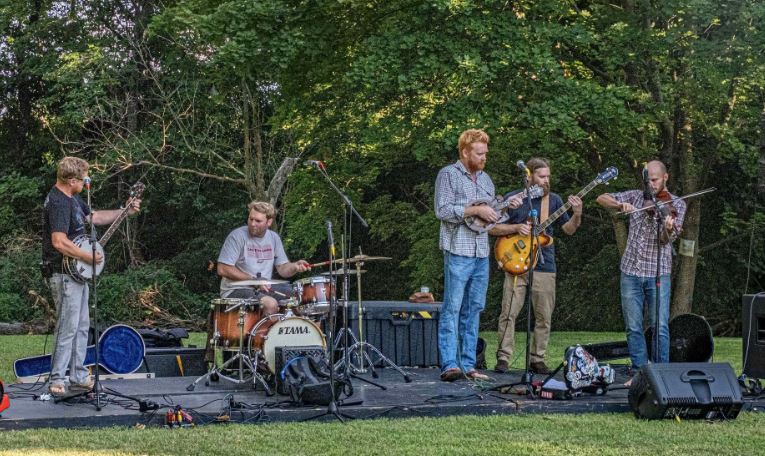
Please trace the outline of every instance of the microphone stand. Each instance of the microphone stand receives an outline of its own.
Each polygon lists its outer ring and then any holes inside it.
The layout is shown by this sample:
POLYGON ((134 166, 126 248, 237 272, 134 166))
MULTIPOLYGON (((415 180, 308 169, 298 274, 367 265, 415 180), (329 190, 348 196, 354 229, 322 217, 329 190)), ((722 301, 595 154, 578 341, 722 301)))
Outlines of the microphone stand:
MULTIPOLYGON (((334 343, 334 330, 336 320, 337 304, 336 293, 330 293, 330 304, 329 321, 327 325, 328 331, 328 339, 331 400, 325 413, 309 418, 305 421, 316 419, 330 414, 336 417, 340 422, 345 422, 344 418, 354 419, 354 417, 343 413, 338 409, 339 405, 335 393, 334 373, 335 375, 334 354, 335 350, 334 343)), ((344 212, 346 207, 350 208, 351 214, 355 214, 364 227, 368 227, 367 223, 355 209, 350 199, 336 186, 327 173, 322 163, 318 161, 317 168, 323 177, 341 198, 344 204, 344 212)), ((329 263, 331 287, 335 279, 334 262, 335 250, 333 240, 331 221, 327 220, 327 224, 329 247, 329 263)), ((343 244, 343 258, 342 258, 344 298, 347 305, 347 295, 349 282, 348 265, 344 256, 346 251, 343 244)), ((350 245, 350 223, 346 224, 346 216, 344 215, 344 228, 346 232, 343 239, 347 239, 350 245)), ((347 324, 347 307, 344 312, 346 326, 347 324)), ((343 353, 347 360, 347 348, 343 353)))
MULTIPOLYGON (((521 381, 513 383, 495 386, 491 390, 502 390, 514 387, 520 385, 525 385, 526 393, 531 399, 536 399, 536 394, 534 391, 532 383, 533 379, 533 372, 531 371, 530 350, 532 305, 533 305, 532 297, 535 262, 536 257, 540 254, 539 249, 539 243, 537 229, 537 211, 533 207, 531 196, 526 196, 528 213, 531 220, 531 227, 529 235, 529 240, 531 247, 529 261, 529 267, 525 298, 524 299, 527 312, 526 318, 525 369, 521 381)), ((527 174, 524 180, 524 186, 527 190, 526 194, 529 195, 529 190, 531 186, 531 180, 529 175, 527 174)))
MULTIPOLYGON (((92 296, 93 319, 94 335, 95 342, 94 353, 95 357, 94 362, 94 385, 92 391, 95 396, 95 407, 97 411, 101 411, 102 407, 101 400, 101 394, 103 390, 100 381, 100 370, 99 366, 100 352, 100 332, 98 324, 98 305, 97 284, 96 279, 97 275, 96 262, 96 255, 97 235, 95 227, 91 202, 90 180, 86 181, 87 199, 87 205, 90 216, 90 232, 89 239, 92 257, 91 263, 92 271, 90 296, 92 296)), ((90 391, 79 393, 61 398, 62 400, 89 395, 90 391)))
POLYGON ((659 328, 661 285, 661 248, 662 250, 661 237, 664 217, 661 210, 667 210, 666 206, 672 202, 702 195, 717 190, 713 187, 691 193, 681 197, 674 198, 669 201, 657 201, 655 195, 648 186, 647 175, 644 174, 644 201, 649 201, 651 204, 625 214, 628 216, 635 213, 653 209, 656 221, 657 249, 657 253, 655 279, 655 302, 653 331, 651 344, 652 346, 651 361, 655 363, 658 362, 660 345, 659 340, 659 328), (650 199, 645 198, 650 195, 650 199))

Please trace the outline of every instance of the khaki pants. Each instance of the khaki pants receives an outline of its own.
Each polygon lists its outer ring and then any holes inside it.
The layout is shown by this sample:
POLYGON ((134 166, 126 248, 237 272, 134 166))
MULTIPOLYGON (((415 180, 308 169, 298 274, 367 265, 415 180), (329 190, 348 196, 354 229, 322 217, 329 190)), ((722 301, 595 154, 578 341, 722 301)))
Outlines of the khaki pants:
MULTIPOLYGON (((556 273, 534 271, 533 283, 532 300, 535 324, 530 346, 530 362, 543 362, 549 340, 551 325, 551 318, 555 305, 555 287, 556 273)), ((510 364, 514 347, 515 324, 518 316, 524 305, 527 290, 528 274, 515 277, 506 273, 504 281, 502 307, 499 319, 497 360, 506 360, 510 364)))

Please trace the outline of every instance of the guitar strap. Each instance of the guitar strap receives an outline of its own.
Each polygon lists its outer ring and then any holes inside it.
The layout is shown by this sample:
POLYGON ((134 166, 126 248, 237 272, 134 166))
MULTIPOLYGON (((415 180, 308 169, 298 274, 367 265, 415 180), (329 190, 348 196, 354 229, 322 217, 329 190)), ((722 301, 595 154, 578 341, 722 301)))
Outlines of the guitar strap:
POLYGON ((542 223, 548 218, 549 214, 549 194, 542 197, 541 201, 540 206, 540 217, 539 221, 540 225, 542 223))

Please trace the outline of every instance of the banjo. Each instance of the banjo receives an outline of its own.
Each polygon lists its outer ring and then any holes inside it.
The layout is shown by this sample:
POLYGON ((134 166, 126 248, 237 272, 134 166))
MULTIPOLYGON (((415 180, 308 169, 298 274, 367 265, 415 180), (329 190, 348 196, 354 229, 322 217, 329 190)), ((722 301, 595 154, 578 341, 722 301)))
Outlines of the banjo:
MULTIPOLYGON (((105 256, 104 247, 108 241, 115 232, 120 224, 128 215, 128 213, 134 201, 141 198, 145 187, 143 183, 137 182, 130 188, 130 196, 124 208, 100 239, 95 244, 95 251, 101 254, 104 261, 96 265, 95 272, 96 277, 101 273, 105 265, 105 256)), ((68 274, 78 282, 85 282, 93 278, 93 265, 76 258, 68 257, 64 257, 63 266, 64 272, 68 274)), ((93 252, 93 245, 88 235, 82 234, 71 241, 79 248, 89 252, 93 252)))

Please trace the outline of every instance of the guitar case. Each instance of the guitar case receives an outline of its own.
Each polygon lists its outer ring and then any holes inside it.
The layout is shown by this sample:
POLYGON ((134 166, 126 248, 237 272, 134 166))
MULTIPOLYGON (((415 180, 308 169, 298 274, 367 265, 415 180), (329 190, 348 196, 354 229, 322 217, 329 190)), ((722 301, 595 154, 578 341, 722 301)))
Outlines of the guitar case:
MULTIPOLYGON (((110 373, 115 374, 128 374, 137 371, 143 362, 145 354, 145 346, 141 335, 133 328, 126 325, 119 324, 108 327, 101 335, 99 339, 99 365, 110 373)), ((50 354, 36 356, 19 359, 14 362, 14 372, 17 377, 32 377, 49 374, 51 370, 52 355, 50 354)), ((90 345, 87 350, 84 366, 91 366, 95 365, 95 345, 90 345)))

